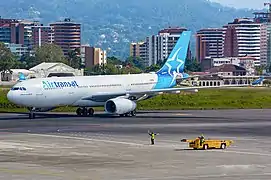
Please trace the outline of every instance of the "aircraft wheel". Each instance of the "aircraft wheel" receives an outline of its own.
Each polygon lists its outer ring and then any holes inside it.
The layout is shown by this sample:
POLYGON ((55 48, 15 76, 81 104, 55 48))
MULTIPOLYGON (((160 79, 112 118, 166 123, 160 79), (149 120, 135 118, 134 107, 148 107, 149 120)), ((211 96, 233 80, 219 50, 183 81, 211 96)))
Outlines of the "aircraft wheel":
POLYGON ((224 144, 221 144, 221 149, 226 149, 226 144, 222 143, 224 144))
POLYGON ((89 116, 93 116, 94 114, 94 109, 93 108, 89 108, 88 110, 88 114, 89 116))
POLYGON ((78 116, 82 116, 83 114, 83 109, 82 108, 78 108, 76 111, 76 113, 78 116))
POLYGON ((131 116, 136 116, 136 111, 135 110, 131 112, 131 116))

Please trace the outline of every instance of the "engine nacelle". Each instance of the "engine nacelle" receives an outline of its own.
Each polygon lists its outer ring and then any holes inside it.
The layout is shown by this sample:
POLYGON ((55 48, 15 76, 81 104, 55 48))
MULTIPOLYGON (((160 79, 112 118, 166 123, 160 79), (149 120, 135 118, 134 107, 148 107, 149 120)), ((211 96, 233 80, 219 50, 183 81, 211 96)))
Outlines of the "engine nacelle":
POLYGON ((105 110, 107 113, 116 114, 124 114, 135 110, 136 108, 136 104, 135 102, 128 99, 122 98, 115 98, 113 99, 109 99, 105 104, 105 110))

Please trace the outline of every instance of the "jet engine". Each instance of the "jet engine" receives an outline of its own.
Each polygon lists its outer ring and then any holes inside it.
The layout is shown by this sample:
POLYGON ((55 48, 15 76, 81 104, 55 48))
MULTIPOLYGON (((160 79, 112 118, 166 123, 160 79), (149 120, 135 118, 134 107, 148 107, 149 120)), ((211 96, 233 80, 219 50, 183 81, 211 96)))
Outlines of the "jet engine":
POLYGON ((123 114, 128 113, 135 110, 136 108, 136 104, 135 102, 128 99, 122 98, 115 98, 113 99, 109 99, 105 104, 105 111, 112 114, 123 114))

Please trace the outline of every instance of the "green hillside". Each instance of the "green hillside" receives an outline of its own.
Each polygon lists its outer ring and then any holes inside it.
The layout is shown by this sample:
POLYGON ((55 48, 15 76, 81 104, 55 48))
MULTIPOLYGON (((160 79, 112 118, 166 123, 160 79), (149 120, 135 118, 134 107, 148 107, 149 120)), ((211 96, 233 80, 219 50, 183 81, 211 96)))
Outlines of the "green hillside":
POLYGON ((68 17, 82 23, 83 43, 89 43, 93 45, 100 46, 105 49, 110 48, 109 55, 113 55, 121 57, 127 57, 129 52, 129 42, 141 40, 148 35, 155 34, 159 29, 171 26, 183 26, 189 28, 194 32, 200 28, 211 27, 219 27, 223 25, 237 17, 243 17, 252 16, 252 11, 244 10, 238 10, 221 6, 221 5, 204 0, 129 0, 131 1, 123 0, 53 0, 48 1, 40 0, 10 0, 6 1, 2 0, 0 3, 0 15, 5 18, 24 18, 38 20, 45 24, 68 17))

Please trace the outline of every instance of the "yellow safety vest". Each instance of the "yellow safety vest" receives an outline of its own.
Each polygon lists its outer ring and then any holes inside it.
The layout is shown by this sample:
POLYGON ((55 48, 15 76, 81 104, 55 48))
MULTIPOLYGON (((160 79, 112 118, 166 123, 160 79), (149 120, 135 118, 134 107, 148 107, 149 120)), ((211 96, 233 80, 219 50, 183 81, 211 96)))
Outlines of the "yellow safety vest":
POLYGON ((155 139, 155 134, 153 132, 151 135, 152 140, 153 139, 155 139))

